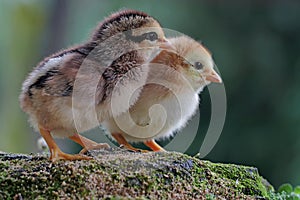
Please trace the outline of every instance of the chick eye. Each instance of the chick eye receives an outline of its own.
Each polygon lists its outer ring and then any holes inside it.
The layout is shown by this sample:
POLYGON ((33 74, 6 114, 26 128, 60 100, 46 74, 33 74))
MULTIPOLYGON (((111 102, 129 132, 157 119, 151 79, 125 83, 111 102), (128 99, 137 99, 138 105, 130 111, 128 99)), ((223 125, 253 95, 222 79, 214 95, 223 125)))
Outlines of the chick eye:
POLYGON ((203 68, 203 64, 200 62, 195 62, 194 65, 195 68, 199 70, 201 70, 203 68))
POLYGON ((150 32, 145 34, 145 39, 148 40, 153 41, 158 39, 158 37, 157 33, 153 32, 150 32))

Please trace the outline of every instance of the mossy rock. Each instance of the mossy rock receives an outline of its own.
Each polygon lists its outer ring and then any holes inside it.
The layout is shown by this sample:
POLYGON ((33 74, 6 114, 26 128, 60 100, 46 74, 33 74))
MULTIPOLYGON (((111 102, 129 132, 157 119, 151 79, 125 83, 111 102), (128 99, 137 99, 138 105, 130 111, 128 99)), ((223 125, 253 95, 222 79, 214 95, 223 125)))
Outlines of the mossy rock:
POLYGON ((230 164, 218 164, 203 160, 183 154, 175 152, 161 152, 139 153, 131 152, 117 148, 107 150, 93 151, 89 154, 94 157, 94 160, 86 161, 60 161, 52 163, 48 160, 46 155, 32 155, 0 153, 0 199, 97 199, 101 198, 110 199, 268 199, 268 192, 273 189, 258 173, 257 168, 230 164))

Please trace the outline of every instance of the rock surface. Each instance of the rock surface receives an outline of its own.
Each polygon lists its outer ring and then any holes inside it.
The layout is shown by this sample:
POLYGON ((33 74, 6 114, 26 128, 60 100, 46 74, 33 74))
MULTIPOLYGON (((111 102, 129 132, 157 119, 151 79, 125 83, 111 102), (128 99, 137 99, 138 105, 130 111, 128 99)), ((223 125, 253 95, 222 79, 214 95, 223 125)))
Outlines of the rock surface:
POLYGON ((112 199, 268 199, 268 191, 272 190, 272 186, 265 183, 267 183, 258 173, 257 168, 230 164, 217 164, 209 161, 199 160, 198 158, 175 152, 161 152, 139 153, 131 152, 118 148, 106 150, 92 151, 88 153, 95 158, 94 160, 86 161, 60 161, 53 163, 49 162, 46 155, 38 155, 12 154, 0 152, 0 199, 97 199, 101 198, 112 199))

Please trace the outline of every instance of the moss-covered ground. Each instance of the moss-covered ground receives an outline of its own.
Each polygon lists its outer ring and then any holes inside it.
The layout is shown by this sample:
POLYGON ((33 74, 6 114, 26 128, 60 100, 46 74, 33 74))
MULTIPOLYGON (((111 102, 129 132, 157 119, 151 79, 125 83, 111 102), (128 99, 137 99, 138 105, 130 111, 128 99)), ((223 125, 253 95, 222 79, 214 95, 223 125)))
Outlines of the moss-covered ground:
POLYGON ((0 199, 97 199, 101 198, 110 199, 269 199, 268 195, 272 188, 258 173, 257 168, 230 164, 218 164, 203 160, 183 154, 174 152, 161 152, 139 153, 131 152, 117 148, 107 150, 93 151, 89 154, 94 157, 94 160, 86 161, 60 161, 53 163, 49 162, 46 155, 32 155, 0 153, 0 199))

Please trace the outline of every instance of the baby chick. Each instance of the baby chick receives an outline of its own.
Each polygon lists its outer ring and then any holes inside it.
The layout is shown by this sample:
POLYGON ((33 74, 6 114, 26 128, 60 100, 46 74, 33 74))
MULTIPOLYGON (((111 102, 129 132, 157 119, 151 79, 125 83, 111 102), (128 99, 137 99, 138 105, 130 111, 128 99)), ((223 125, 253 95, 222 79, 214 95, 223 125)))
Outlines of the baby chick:
POLYGON ((111 107, 110 103, 113 90, 116 90, 116 96, 119 100, 119 104, 115 107, 118 113, 128 110, 137 98, 140 92, 136 91, 136 97, 127 102, 125 101, 131 88, 136 88, 136 85, 141 85, 146 81, 147 73, 147 65, 145 65, 154 51, 159 52, 157 45, 166 48, 170 46, 164 36, 163 30, 160 25, 155 19, 144 13, 132 10, 125 10, 113 14, 98 25, 91 38, 85 43, 81 45, 61 51, 43 60, 29 75, 23 84, 20 99, 21 108, 29 115, 29 121, 45 140, 50 150, 50 160, 55 161, 59 159, 71 160, 84 159, 91 159, 91 158, 80 154, 72 155, 62 152, 55 142, 53 137, 67 137, 81 145, 84 151, 97 148, 110 147, 106 143, 97 143, 78 134, 80 132, 91 129, 99 125, 99 122, 111 116, 111 107), (115 88, 117 82, 122 84, 115 88))
POLYGON ((134 151, 140 151, 132 146, 126 141, 135 142, 142 142, 154 151, 165 151, 154 140, 168 138, 173 135, 174 131, 182 128, 193 115, 198 108, 199 100, 198 94, 202 91, 205 86, 212 82, 221 83, 222 81, 220 77, 213 68, 214 62, 210 53, 204 46, 192 39, 185 36, 168 39, 176 51, 162 50, 151 62, 147 82, 143 88, 138 100, 126 113, 104 121, 103 125, 111 132, 113 137, 121 144, 134 151))

